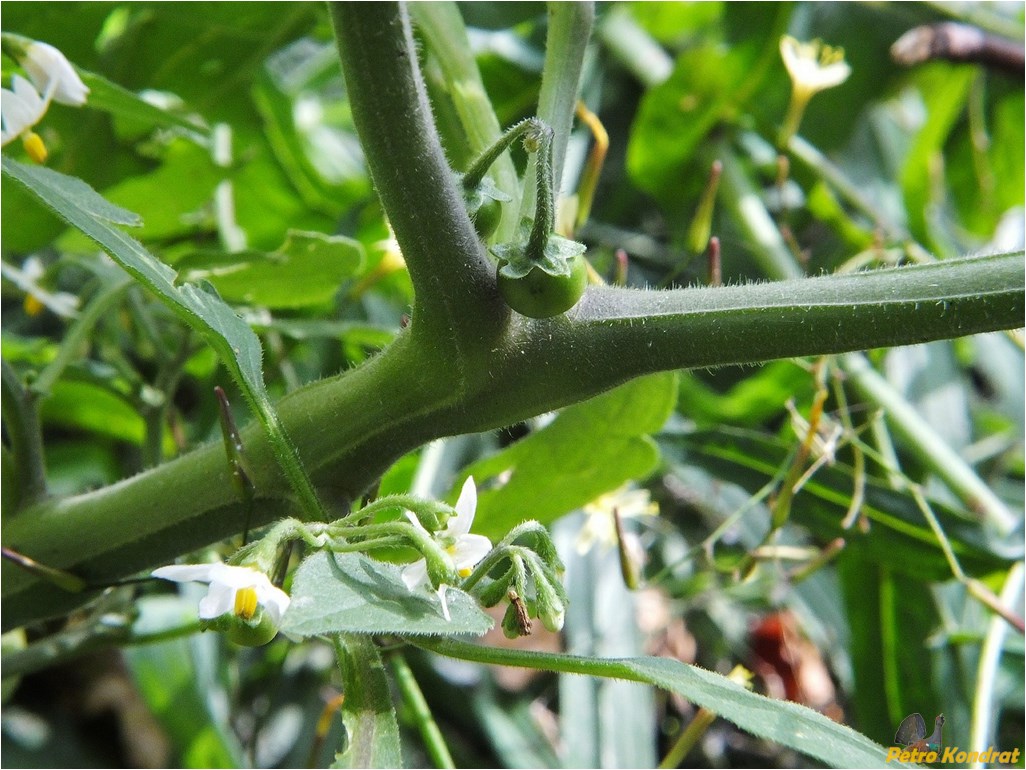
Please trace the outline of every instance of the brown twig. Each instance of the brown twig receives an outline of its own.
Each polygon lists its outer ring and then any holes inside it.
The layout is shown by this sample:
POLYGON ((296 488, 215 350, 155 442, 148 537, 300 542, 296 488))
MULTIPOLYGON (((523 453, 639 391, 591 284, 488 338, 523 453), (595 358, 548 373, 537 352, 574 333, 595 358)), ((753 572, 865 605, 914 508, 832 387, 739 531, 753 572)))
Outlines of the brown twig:
POLYGON ((945 22, 916 27, 903 34, 891 47, 891 57, 901 65, 911 66, 938 59, 967 63, 976 63, 1022 77, 1026 63, 1026 52, 1020 43, 984 31, 970 25, 953 22, 945 22))

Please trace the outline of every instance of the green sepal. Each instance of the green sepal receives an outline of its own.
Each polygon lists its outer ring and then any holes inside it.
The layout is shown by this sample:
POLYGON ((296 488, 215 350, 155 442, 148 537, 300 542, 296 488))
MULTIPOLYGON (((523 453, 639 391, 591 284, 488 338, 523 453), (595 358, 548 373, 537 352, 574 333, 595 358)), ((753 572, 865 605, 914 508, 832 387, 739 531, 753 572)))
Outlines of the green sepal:
POLYGON ((230 641, 241 646, 255 647, 264 645, 270 642, 278 633, 278 628, 264 608, 258 605, 257 609, 253 617, 248 620, 230 613, 226 613, 213 619, 199 621, 203 631, 210 630, 224 634, 230 641))
POLYGON ((499 272, 511 279, 523 278, 535 267, 553 276, 569 276, 571 272, 571 263, 577 257, 585 253, 586 245, 551 233, 548 238, 541 254, 528 254, 529 239, 523 238, 491 247, 491 252, 500 262, 499 272))
POLYGON ((428 577, 432 585, 436 589, 443 585, 458 587, 460 583, 460 578, 451 559, 442 549, 434 550, 425 549, 423 553, 426 563, 428 577))
POLYGON ((503 203, 512 201, 512 197, 499 188, 490 177, 484 177, 476 188, 470 189, 464 189, 464 198, 468 212, 472 218, 483 204, 493 200, 503 203))

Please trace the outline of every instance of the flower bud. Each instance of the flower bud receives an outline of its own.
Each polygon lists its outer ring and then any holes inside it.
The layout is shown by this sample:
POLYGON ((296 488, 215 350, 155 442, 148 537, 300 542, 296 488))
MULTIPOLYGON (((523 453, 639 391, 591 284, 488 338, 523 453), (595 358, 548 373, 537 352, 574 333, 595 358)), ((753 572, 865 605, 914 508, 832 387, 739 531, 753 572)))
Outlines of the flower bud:
POLYGON ((442 585, 459 585, 461 581, 452 560, 446 552, 440 549, 425 549, 424 554, 428 579, 435 590, 442 585))
POLYGON ((557 592, 546 576, 536 572, 533 576, 535 585, 538 616, 547 630, 555 633, 562 629, 565 618, 565 601, 557 592))

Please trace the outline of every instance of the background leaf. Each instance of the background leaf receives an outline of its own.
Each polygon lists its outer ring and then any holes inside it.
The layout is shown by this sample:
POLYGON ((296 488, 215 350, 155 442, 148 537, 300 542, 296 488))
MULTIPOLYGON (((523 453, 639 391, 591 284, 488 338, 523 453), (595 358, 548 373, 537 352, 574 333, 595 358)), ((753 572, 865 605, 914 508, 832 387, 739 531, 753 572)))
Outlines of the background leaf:
POLYGON ((342 236, 329 236, 319 233, 290 231, 283 245, 269 254, 258 252, 230 253, 196 253, 175 263, 188 281, 208 280, 227 301, 271 308, 294 308, 325 304, 333 298, 343 280, 350 277, 360 269, 363 259, 363 247, 358 241, 342 236))
POLYGON ((547 523, 632 479, 646 476, 655 469, 659 458, 658 449, 648 434, 660 429, 675 404, 677 387, 675 373, 662 373, 638 379, 581 404, 565 409, 548 425, 499 453, 471 465, 466 472, 474 476, 479 488, 478 507, 474 530, 496 539, 523 520, 532 519, 547 523), (504 484, 497 489, 482 489, 488 480, 502 475, 504 484))
POLYGON ((101 196, 81 181, 47 169, 24 165, 4 155, 3 170, 20 182, 58 215, 87 235, 107 251, 133 277, 154 292, 188 323, 198 329, 219 354, 223 363, 248 387, 256 398, 267 399, 261 364, 262 353, 259 340, 247 324, 217 297, 188 284, 180 289, 174 285, 176 272, 150 254, 139 242, 97 218, 128 219, 127 212, 110 204, 101 196))
POLYGON ((336 651, 343 678, 345 699, 342 712, 348 735, 345 748, 339 752, 331 766, 335 768, 403 768, 398 726, 380 652, 373 640, 366 636, 342 635, 336 640, 336 651))
MULTIPOLYGON (((795 749, 832 767, 875 768, 883 765, 888 750, 848 727, 837 723, 817 712, 793 703, 773 700, 752 692, 722 675, 666 658, 597 659, 576 656, 519 651, 505 656, 506 664, 617 678, 650 684, 675 692, 729 720, 751 733, 795 749)), ((495 655, 490 649, 451 639, 416 640, 417 645, 444 655, 490 663, 495 655)), ((891 762, 888 766, 906 766, 891 762)))

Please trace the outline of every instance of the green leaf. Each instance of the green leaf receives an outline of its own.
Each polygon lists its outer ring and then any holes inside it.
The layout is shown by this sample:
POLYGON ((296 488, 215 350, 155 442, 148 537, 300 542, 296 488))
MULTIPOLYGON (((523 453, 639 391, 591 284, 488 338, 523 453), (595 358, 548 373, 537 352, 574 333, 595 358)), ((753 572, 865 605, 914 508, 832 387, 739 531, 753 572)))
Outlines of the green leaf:
POLYGON ((209 129, 202 124, 161 108, 143 99, 134 93, 98 74, 80 69, 78 73, 89 90, 87 104, 89 108, 104 110, 118 117, 127 119, 150 128, 163 127, 167 128, 178 127, 207 136, 209 129))
POLYGON ((124 396, 100 385, 81 380, 63 379, 55 384, 47 398, 41 401, 40 414, 47 425, 81 430, 135 444, 142 444, 147 426, 138 411, 124 396))
POLYGON ((474 476, 479 488, 477 516, 473 530, 497 539, 525 519, 535 519, 545 524, 630 480, 646 476, 657 467, 660 452, 648 434, 660 430, 673 408, 676 400, 677 380, 674 373, 661 373, 641 378, 585 402, 565 409, 552 423, 501 452, 471 465, 466 474, 474 476), (486 480, 509 473, 508 479, 498 489, 484 489, 486 480))
POLYGON ((261 349, 259 340, 249 326, 218 298, 193 286, 175 287, 176 272, 146 250, 139 242, 106 223, 140 224, 138 217, 110 203, 82 181, 42 167, 24 165, 4 155, 2 159, 3 172, 17 180, 60 217, 99 244, 120 265, 138 281, 149 288, 187 323, 198 330, 219 355, 222 361, 255 397, 266 397, 261 364, 261 349))
POLYGON ((279 249, 269 254, 251 251, 240 253, 198 252, 175 263, 187 281, 208 280, 226 300, 271 308, 294 308, 325 304, 333 298, 343 280, 360 270, 364 255, 362 243, 342 236, 330 236, 314 232, 289 231, 285 241, 279 249))
MULTIPOLYGON (((678 57, 673 72, 667 80, 651 89, 642 97, 628 145, 627 164, 631 178, 642 189, 654 195, 668 205, 679 206, 683 170, 695 160, 696 153, 707 134, 722 121, 734 119, 737 113, 755 93, 760 92, 768 67, 778 61, 777 40, 791 12, 782 3, 773 10, 763 9, 758 17, 759 33, 744 36, 730 46, 714 42, 704 42, 687 50, 678 57)), ((705 168, 693 178, 704 183, 709 169, 705 168)))
POLYGON ((920 88, 928 117, 919 132, 901 171, 901 180, 911 233, 921 242, 947 252, 944 236, 931 227, 929 210, 936 202, 936 163, 965 105, 966 96, 975 74, 972 69, 945 63, 935 63, 919 69, 920 88))
POLYGON ((403 768, 399 731, 381 656, 377 646, 370 637, 355 635, 339 635, 336 644, 336 652, 343 680, 344 701, 342 716, 348 735, 347 745, 335 758, 331 768, 403 768))
POLYGON ((324 517, 321 505, 294 446, 289 439, 272 406, 264 382, 262 368, 262 349, 258 338, 248 324, 217 296, 188 284, 178 289, 174 284, 176 272, 151 254, 137 241, 93 215, 91 210, 120 211, 80 180, 34 166, 28 166, 3 156, 3 171, 21 183, 63 219, 90 237, 135 279, 147 287, 188 324, 194 328, 215 351, 254 409, 270 440, 275 455, 308 517, 324 517))
POLYGON ((914 712, 934 715, 944 709, 934 693, 936 681, 931 664, 932 653, 928 639, 936 630, 938 618, 930 586, 924 582, 846 552, 836 561, 851 634, 851 651, 855 680, 853 704, 859 725, 869 733, 888 740, 904 717, 914 712))
MULTIPOLYGON (((553 670, 562 672, 615 678, 651 684, 679 694, 696 705, 710 710, 748 732, 796 750, 834 767, 861 768, 878 768, 884 766, 887 749, 848 727, 806 707, 788 701, 774 700, 752 692, 721 675, 668 658, 639 657, 615 659, 586 658, 581 656, 489 648, 452 639, 417 640, 416 645, 443 655, 477 662, 553 670)), ((890 762, 888 766, 905 766, 890 762)))
POLYGON ((63 207, 110 223, 138 227, 144 223, 139 215, 114 204, 100 195, 82 180, 59 173, 43 166, 27 166, 4 155, 3 160, 3 170, 21 183, 63 218, 67 219, 58 207, 58 199, 63 207))
POLYGON ((402 581, 400 567, 357 553, 334 554, 320 551, 305 560, 296 572, 292 586, 290 606, 283 620, 282 631, 300 636, 339 633, 423 635, 483 634, 492 628, 493 622, 466 593, 450 587, 447 598, 452 621, 445 621, 438 598, 426 589, 412 594, 402 581))
MULTIPOLYGON (((179 138, 170 143, 159 155, 160 164, 151 171, 131 176, 104 189, 102 196, 96 195, 96 199, 110 201, 118 205, 130 205, 135 212, 139 212, 134 223, 123 222, 118 224, 134 224, 140 227, 135 237, 144 241, 159 239, 177 239, 214 231, 215 225, 210 203, 217 185, 224 177, 227 171, 216 166, 208 149, 189 139, 179 138)), ((73 232, 61 238, 60 245, 66 249, 88 253, 93 245, 73 232)))
POLYGON ((736 371, 721 369, 710 372, 683 372, 680 380, 679 403, 682 414, 704 426, 725 423, 756 426, 766 424, 786 411, 784 405, 790 397, 798 401, 811 398, 813 384, 807 372, 791 360, 768 362, 753 374, 748 374, 721 393, 715 386, 722 381, 732 382, 737 376, 736 371))

